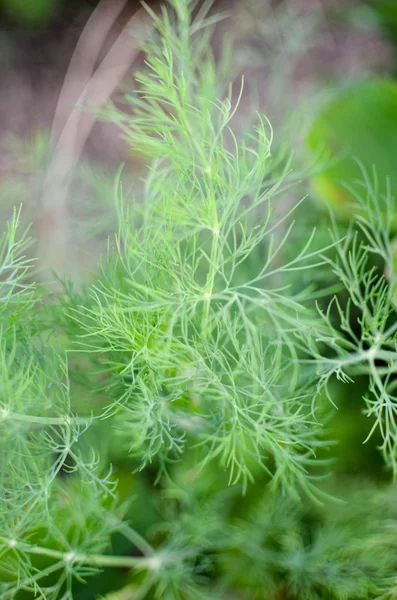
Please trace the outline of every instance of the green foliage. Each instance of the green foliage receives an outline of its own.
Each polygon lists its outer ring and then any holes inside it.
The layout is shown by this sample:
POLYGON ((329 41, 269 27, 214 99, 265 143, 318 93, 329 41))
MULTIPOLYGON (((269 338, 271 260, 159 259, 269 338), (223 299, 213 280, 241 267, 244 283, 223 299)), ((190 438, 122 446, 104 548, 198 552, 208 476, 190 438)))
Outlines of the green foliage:
POLYGON ((321 444, 315 427, 310 427, 310 409, 297 368, 297 352, 292 333, 295 328, 310 331, 317 316, 304 304, 304 297, 293 297, 283 283, 288 272, 324 263, 319 250, 310 253, 312 235, 292 259, 283 263, 279 259, 290 229, 280 232, 289 215, 275 217, 275 203, 288 184, 277 160, 270 157, 270 131, 262 118, 253 134, 238 142, 229 126, 234 110, 229 99, 218 101, 215 66, 209 57, 206 36, 200 35, 196 47, 188 30, 189 11, 183 3, 177 4, 179 27, 174 27, 167 18, 155 19, 161 38, 147 49, 149 74, 138 76, 140 92, 126 97, 135 110, 133 119, 111 108, 104 115, 120 124, 127 140, 155 159, 146 183, 144 202, 133 201, 133 209, 126 210, 122 190, 118 185, 121 227, 112 251, 91 293, 90 309, 83 305, 71 314, 81 324, 82 348, 106 355, 107 372, 113 375, 108 392, 107 415, 117 412, 120 434, 128 448, 140 457, 143 467, 157 458, 162 470, 182 453, 187 441, 194 441, 201 450, 197 458, 205 465, 214 459, 229 471, 231 483, 253 479, 253 469, 262 467, 293 494, 295 486, 307 487, 311 479, 305 475, 315 447, 321 444), (273 458, 273 469, 263 460, 267 454, 273 458))
POLYGON ((396 475, 397 469, 397 454, 395 422, 395 384, 394 375, 396 364, 396 307, 395 302, 396 266, 394 257, 392 227, 396 212, 396 204, 391 192, 383 194, 378 189, 376 175, 373 180, 363 173, 363 184, 346 188, 355 200, 355 226, 351 225, 344 240, 338 245, 336 258, 329 261, 336 276, 342 283, 347 292, 347 301, 342 305, 336 296, 322 315, 331 328, 336 321, 337 328, 333 335, 318 336, 317 343, 321 345, 311 349, 319 366, 321 375, 317 388, 317 393, 327 389, 330 378, 334 376, 345 382, 353 382, 354 374, 369 376, 369 394, 364 397, 367 415, 375 420, 368 437, 378 428, 383 439, 381 450, 387 463, 396 475), (331 353, 324 359, 324 345, 330 347, 331 353), (336 307, 337 319, 332 312, 336 307))
POLYGON ((77 292, 69 282, 59 294, 34 285, 34 266, 27 257, 27 234, 18 234, 19 212, 15 213, 0 245, 0 582, 0 599, 89 600, 109 592, 108 600, 136 599, 289 598, 296 600, 392 598, 396 587, 396 488, 373 479, 321 481, 330 474, 335 405, 341 399, 339 380, 365 392, 361 405, 380 441, 384 463, 396 477, 395 372, 397 362, 395 298, 396 275, 392 235, 395 205, 391 192, 363 173, 363 185, 347 188, 356 203, 356 221, 346 232, 311 230, 304 201, 287 210, 283 201, 295 178, 285 154, 274 147, 270 125, 260 115, 255 130, 237 139, 230 124, 237 107, 231 105, 226 61, 217 66, 210 52, 211 19, 207 2, 193 20, 188 1, 173 0, 160 17, 153 14, 157 32, 146 46, 146 70, 137 77, 139 88, 125 97, 132 111, 109 106, 101 116, 118 124, 132 148, 147 155, 148 171, 140 198, 130 198, 118 176, 114 188, 118 225, 93 283, 77 292))
POLYGON ((7 226, 7 232, 0 237, 0 326, 5 325, 15 317, 15 312, 26 310, 31 304, 33 288, 26 280, 26 274, 32 262, 25 254, 29 246, 30 242, 27 236, 27 232, 21 237, 18 236, 18 231, 20 211, 15 211, 7 226))

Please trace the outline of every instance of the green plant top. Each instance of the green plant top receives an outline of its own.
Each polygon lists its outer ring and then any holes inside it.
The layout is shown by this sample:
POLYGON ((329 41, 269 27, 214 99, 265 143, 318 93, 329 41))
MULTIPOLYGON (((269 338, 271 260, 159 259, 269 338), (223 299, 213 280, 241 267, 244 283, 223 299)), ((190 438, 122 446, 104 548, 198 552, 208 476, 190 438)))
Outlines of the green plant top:
POLYGON ((146 46, 146 68, 137 78, 137 90, 125 95, 130 111, 109 106, 101 116, 118 124, 130 146, 147 155, 148 171, 140 198, 132 198, 123 190, 121 171, 114 188, 120 226, 101 262, 95 282, 78 293, 67 282, 62 293, 52 294, 33 284, 34 267, 27 258, 27 235, 18 235, 18 212, 4 234, 0 251, 0 600, 94 598, 109 591, 114 599, 159 598, 163 599, 228 598, 232 590, 240 598, 279 597, 285 589, 294 598, 367 598, 395 586, 395 488, 374 493, 370 484, 361 492, 346 486, 347 504, 336 508, 320 481, 329 471, 329 435, 325 426, 334 413, 333 382, 364 381, 362 407, 371 424, 368 434, 378 436, 385 464, 396 476, 396 318, 393 292, 397 280, 390 236, 395 206, 391 194, 380 193, 368 178, 356 194, 358 221, 341 236, 333 224, 331 235, 311 230, 305 203, 286 210, 283 201, 295 178, 284 153, 273 147, 271 127, 260 115, 253 131, 237 139, 230 124, 237 108, 231 104, 227 62, 216 65, 209 49, 212 18, 202 8, 193 20, 186 0, 172 0, 170 8, 152 16, 157 32, 146 46), (353 513, 362 496, 366 505, 353 513))

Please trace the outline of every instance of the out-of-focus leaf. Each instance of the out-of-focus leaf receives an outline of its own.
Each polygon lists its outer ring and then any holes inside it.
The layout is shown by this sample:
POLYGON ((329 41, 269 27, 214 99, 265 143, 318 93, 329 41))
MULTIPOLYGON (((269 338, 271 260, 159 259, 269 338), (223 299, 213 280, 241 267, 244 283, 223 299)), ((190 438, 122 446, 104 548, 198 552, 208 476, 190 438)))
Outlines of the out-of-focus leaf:
POLYGON ((363 170, 370 174, 375 166, 379 185, 379 193, 386 193, 387 181, 389 177, 392 191, 397 189, 397 84, 392 81, 380 79, 371 79, 354 86, 329 103, 315 119, 308 136, 308 145, 310 152, 324 159, 324 168, 313 176, 312 181, 316 197, 333 205, 340 216, 351 216, 351 210, 348 204, 353 200, 345 187, 363 179, 363 170))

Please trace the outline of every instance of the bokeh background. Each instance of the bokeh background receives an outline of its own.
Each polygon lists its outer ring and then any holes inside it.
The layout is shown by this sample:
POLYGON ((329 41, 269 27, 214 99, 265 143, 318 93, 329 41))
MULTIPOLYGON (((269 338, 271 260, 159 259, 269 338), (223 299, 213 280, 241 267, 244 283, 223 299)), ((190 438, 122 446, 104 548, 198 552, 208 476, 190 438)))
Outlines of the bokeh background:
MULTIPOLYGON (((54 269, 77 280, 86 278, 86 268, 95 263, 104 239, 114 227, 113 176, 121 163, 135 193, 139 194, 139 175, 146 169, 138 148, 132 152, 122 140, 116 126, 95 120, 95 110, 111 99, 118 103, 123 88, 134 87, 134 72, 143 65, 139 44, 150 32, 151 25, 136 0, 0 0, 0 217, 3 222, 16 204, 23 203, 26 222, 31 222, 33 235, 37 241, 36 253, 45 271, 54 269)), ((212 11, 224 17, 215 25, 214 52, 219 56, 226 39, 232 44, 231 76, 235 81, 235 96, 239 91, 241 75, 245 82, 244 94, 235 118, 235 128, 242 129, 254 122, 258 109, 270 119, 277 135, 299 159, 306 152, 308 135, 317 114, 344 90, 373 78, 393 80, 397 73, 397 1, 388 0, 214 0, 212 11)), ((394 90, 389 90, 369 99, 366 113, 344 99, 336 114, 327 115, 330 132, 319 135, 322 144, 334 130, 338 130, 337 152, 342 148, 354 121, 357 131, 368 130, 368 113, 373 121, 368 134, 371 148, 364 162, 371 163, 374 159, 391 170, 397 155, 397 145, 390 133, 397 118, 397 103, 393 101, 394 90), (379 141, 383 135, 390 136, 386 151, 379 141), (380 111, 382 119, 381 125, 375 118, 380 111)), ((339 196, 328 182, 319 181, 316 195, 339 196)), ((151 1, 149 5, 156 11, 160 3, 151 1)), ((309 139, 316 147, 316 134, 309 139)), ((366 94, 359 93, 360 105, 366 94)))

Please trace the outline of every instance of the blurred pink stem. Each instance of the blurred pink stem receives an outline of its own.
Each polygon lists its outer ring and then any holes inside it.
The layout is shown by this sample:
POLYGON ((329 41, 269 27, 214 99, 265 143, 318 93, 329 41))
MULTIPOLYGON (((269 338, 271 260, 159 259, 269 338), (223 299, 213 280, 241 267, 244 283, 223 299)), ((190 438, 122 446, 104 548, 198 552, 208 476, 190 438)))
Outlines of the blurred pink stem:
POLYGON ((61 132, 69 112, 74 106, 79 96, 82 85, 86 85, 94 72, 95 66, 104 43, 115 21, 126 4, 127 0, 102 0, 90 16, 78 41, 70 61, 60 93, 55 112, 52 128, 52 135, 54 143, 61 132))
MULTIPOLYGON (((91 107, 97 109, 103 106, 120 83, 139 52, 139 43, 129 32, 130 27, 138 22, 143 27, 152 21, 146 11, 140 9, 129 21, 117 38, 95 72, 88 77, 88 66, 94 67, 95 61, 93 57, 84 66, 83 83, 84 87, 77 99, 76 105, 72 107, 59 136, 52 159, 49 165, 44 183, 42 199, 44 233, 40 252, 48 267, 58 269, 64 265, 67 252, 67 199, 74 169, 79 160, 96 120, 94 112, 82 113, 81 109, 89 99, 91 107)), ((106 24, 101 29, 103 36, 110 28, 107 12, 106 24)), ((61 119, 61 110, 57 109, 54 127, 58 125, 61 119)), ((100 21, 91 17, 90 28, 100 21)), ((118 2, 118 12, 112 13, 115 20, 122 7, 118 2)), ((69 81, 76 81, 76 77, 69 74, 69 81)), ((79 48, 88 48, 82 41, 79 48)), ((87 35, 87 26, 82 35, 87 35)), ((99 33, 95 40, 100 41, 99 33)), ((73 58, 74 63, 77 64, 77 58, 73 58)), ((96 47, 96 56, 100 49, 96 47)), ((74 91, 70 90, 70 98, 74 91)))

